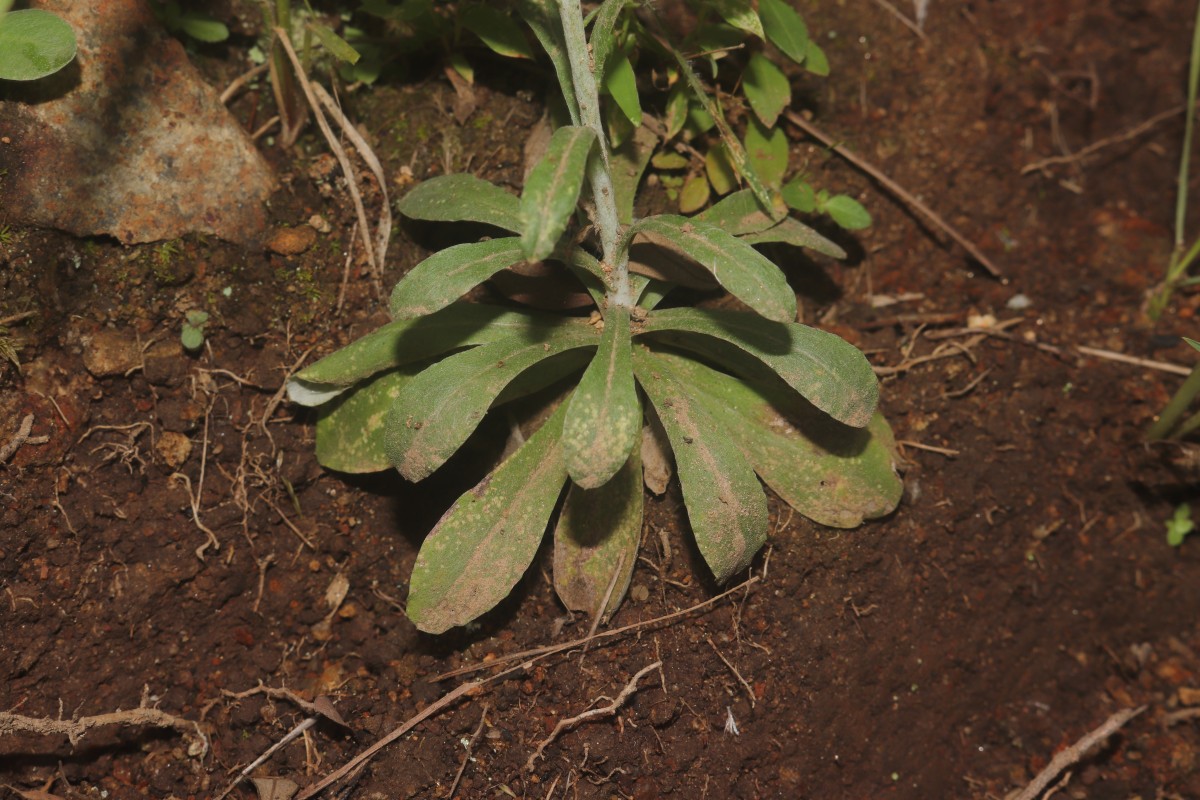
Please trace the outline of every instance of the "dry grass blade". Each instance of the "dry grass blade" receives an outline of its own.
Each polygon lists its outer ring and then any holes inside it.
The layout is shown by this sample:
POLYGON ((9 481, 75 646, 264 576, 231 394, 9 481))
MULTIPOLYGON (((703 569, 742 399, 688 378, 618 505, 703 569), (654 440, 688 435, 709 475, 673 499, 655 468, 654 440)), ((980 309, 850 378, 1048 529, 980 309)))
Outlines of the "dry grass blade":
POLYGON ((1051 761, 1017 796, 1014 800, 1036 800, 1052 781, 1067 768, 1083 759, 1091 748, 1105 740, 1135 717, 1147 709, 1145 705, 1134 709, 1124 709, 1113 714, 1101 725, 1084 736, 1073 745, 1055 755, 1051 761))

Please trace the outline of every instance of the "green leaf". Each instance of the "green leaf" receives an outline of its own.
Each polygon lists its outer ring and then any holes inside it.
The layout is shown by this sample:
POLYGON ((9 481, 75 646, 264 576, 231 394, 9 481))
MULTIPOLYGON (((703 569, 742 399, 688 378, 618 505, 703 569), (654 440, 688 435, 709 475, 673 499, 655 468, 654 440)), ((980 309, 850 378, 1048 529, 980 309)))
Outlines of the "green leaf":
POLYGON ((603 77, 603 88, 616 102, 618 106, 630 123, 636 126, 641 124, 642 114, 637 88, 636 77, 626 52, 616 51, 608 58, 607 67, 603 77))
POLYGON ((574 349, 598 346, 598 333, 583 320, 563 318, 559 323, 546 325, 539 331, 531 328, 518 335, 452 355, 427 368, 406 385, 390 410, 386 425, 386 447, 389 460, 409 480, 418 481, 435 471, 455 452, 475 429, 502 390, 524 371, 544 360, 574 349))
POLYGON ((729 24, 742 31, 757 36, 761 39, 765 38, 763 25, 754 9, 753 3, 749 0, 709 0, 710 3, 729 24))
POLYGON ((415 366, 390 370, 374 376, 320 407, 316 424, 316 453, 319 464, 329 469, 350 473, 364 473, 386 470, 391 466, 384 447, 384 434, 386 417, 389 409, 405 384, 418 371, 415 366))
POLYGON ((702 405, 696 402, 687 385, 663 360, 654 358, 644 348, 634 348, 633 361, 638 381, 650 399, 665 430, 673 452, 690 524, 702 555, 718 582, 722 583, 748 566, 767 538, 768 514, 766 499, 752 468, 734 442, 702 405))
POLYGON ((597 75, 604 75, 607 62, 614 49, 615 44, 614 27, 620 13, 627 4, 629 0, 605 0, 597 11, 592 27, 590 42, 593 64, 593 72, 597 75))
POLYGON ((360 57, 359 53, 347 42, 330 28, 324 24, 310 22, 308 26, 315 34, 327 51, 339 60, 351 64, 356 64, 360 57))
POLYGON ((763 209, 752 191, 745 189, 730 194, 708 209, 698 215, 696 219, 719 227, 735 237, 763 231, 777 224, 763 209))
POLYGON ((708 203, 710 196, 710 189, 708 180, 704 177, 699 175, 694 175, 687 178, 679 194, 679 199, 678 203, 680 212, 684 214, 691 214, 702 208, 708 203))
POLYGON ((628 589, 636 562, 643 524, 643 500, 640 449, 635 447, 629 458, 612 480, 595 489, 586 490, 576 485, 570 486, 554 532, 554 585, 559 598, 568 609, 608 618, 616 611, 628 589), (611 585, 612 591, 606 606, 600 608, 611 585))
POLYGON ((217 43, 225 41, 229 38, 229 31, 226 25, 208 15, 193 11, 181 13, 178 22, 180 29, 188 36, 198 41, 208 43, 217 43))
POLYGON ((519 200, 516 196, 489 182, 469 174, 453 174, 427 180, 416 186, 403 197, 398 205, 400 213, 414 219, 445 222, 471 221, 495 226, 513 232, 521 232, 519 200))
POLYGON ((524 260, 522 241, 515 236, 457 245, 441 250, 418 264, 397 283, 390 297, 389 307, 393 317, 416 317, 431 314, 447 306, 499 271, 524 260))
POLYGON ((552 135, 545 154, 530 173, 520 200, 521 246, 528 260, 542 260, 551 254, 574 212, 582 186, 589 154, 596 139, 594 131, 580 126, 564 126, 552 135))
POLYGON ((562 448, 565 463, 571 479, 584 489, 594 489, 608 482, 626 462, 641 434, 642 412, 636 390, 630 358, 631 341, 629 309, 614 306, 609 308, 604 318, 604 328, 597 351, 570 400, 563 426, 562 448))
POLYGON ((782 52, 796 63, 802 63, 808 55, 809 40, 807 28, 802 18, 786 0, 759 0, 759 12, 766 38, 782 52))
POLYGON ((192 352, 199 350, 204 345, 204 335, 203 328, 195 326, 186 323, 182 326, 180 338, 181 343, 185 350, 192 352))
POLYGON ((836 259, 842 259, 846 257, 844 249, 808 226, 793 218, 788 217, 772 227, 762 231, 742 236, 741 240, 750 244, 782 243, 811 250, 836 259))
POLYGON ((564 406, 557 412, 511 456, 471 490, 460 497, 424 541, 414 564, 406 612, 420 630, 436 634, 471 621, 504 599, 526 571, 536 553, 567 476, 558 449, 564 406))
POLYGON ((789 207, 803 213, 814 213, 817 209, 816 196, 811 185, 805 181, 797 179, 786 183, 782 189, 782 195, 784 200, 789 207))
POLYGON ((716 146, 708 149, 705 156, 706 174, 715 192, 720 195, 725 195, 734 189, 737 184, 737 172, 730 160, 727 149, 723 146, 716 146))
POLYGON ((610 169, 618 213, 618 220, 626 226, 632 222, 635 201, 637 190, 654 150, 658 144, 658 137, 646 127, 639 125, 632 134, 620 147, 614 148, 610 156, 610 169))
POLYGON ((26 81, 39 79, 59 71, 74 59, 76 52, 76 41, 74 31, 66 21, 51 12, 39 9, 23 9, 5 14, 0 20, 0 79, 26 81))
POLYGON ((655 334, 655 339, 696 352, 752 379, 762 371, 748 355, 762 364, 815 406, 838 421, 854 427, 864 427, 870 422, 878 402, 878 382, 870 364, 860 351, 836 335, 795 323, 783 324, 741 312, 679 308, 653 311, 647 315, 639 334, 655 334))
POLYGON ((675 247, 705 268, 730 293, 763 316, 776 321, 793 321, 797 315, 795 294, 778 268, 749 245, 711 224, 674 215, 661 215, 647 218, 630 227, 629 236, 644 233, 659 237, 675 247))
POLYGON ((789 158, 789 143, 785 132, 780 128, 766 129, 753 117, 748 123, 745 138, 745 145, 748 160, 759 177, 767 186, 779 187, 787 170, 789 158))
POLYGON ((559 19, 557 3, 552 0, 517 0, 517 6, 522 17, 533 31, 536 37, 553 64, 563 99, 573 124, 578 125, 580 121, 578 101, 575 93, 570 64, 563 39, 563 31, 559 19))
POLYGON ((533 336, 542 335, 557 318, 509 310, 486 304, 456 303, 435 314, 418 318, 397 320, 383 326, 298 372, 289 383, 289 395, 292 389, 292 381, 316 387, 345 388, 381 371, 438 356, 457 348, 482 344, 523 335, 533 336))
MULTIPOLYGON (((447 61, 457 74, 470 84, 474 84, 475 78, 475 71, 473 66, 462 52, 457 51, 450 54, 447 61)), ((442 176, 442 178, 459 177, 459 173, 454 175, 442 176)), ((465 174, 460 174, 464 177, 475 177, 465 174)))
POLYGON ((1182 503, 1177 507, 1173 516, 1166 524, 1168 546, 1177 547, 1182 545, 1184 538, 1195 530, 1195 526, 1191 516, 1190 506, 1186 503, 1182 503))
POLYGON ((806 49, 805 68, 810 72, 819 76, 828 76, 830 72, 829 64, 826 56, 823 50, 811 38, 807 43, 806 49))
POLYGON ((666 140, 673 139, 683 128, 689 117, 689 103, 686 88, 683 82, 677 82, 671 89, 668 94, 664 118, 664 124, 666 128, 666 140))
POLYGON ((693 359, 670 353, 656 353, 656 358, 666 359, 694 394, 741 449, 763 481, 793 508, 820 524, 842 528, 856 527, 866 519, 882 517, 895 509, 904 488, 895 471, 895 445, 891 430, 881 415, 876 413, 866 428, 853 428, 837 423, 776 380, 768 384, 750 383, 717 371, 693 359))
POLYGON ((1200 351, 1200 343, 1194 340, 1187 337, 1180 337, 1195 350, 1200 351))
POLYGON ((511 17, 491 5, 483 4, 472 4, 458 11, 459 18, 463 26, 480 38, 486 46, 498 54, 506 57, 532 59, 533 54, 523 33, 511 17))
POLYGON ((871 216, 862 205, 849 196, 840 194, 832 197, 824 203, 824 210, 840 226, 849 230, 859 230, 869 227, 871 223, 871 216))
POLYGON ((773 128, 780 114, 791 103, 791 89, 788 79, 782 71, 765 56, 760 53, 755 53, 751 56, 743 77, 744 91, 753 111, 766 128, 773 128))
POLYGON ((663 151, 654 155, 651 160, 651 164, 655 169, 662 170, 680 170, 686 168, 689 162, 687 158, 679 153, 671 151, 663 151))

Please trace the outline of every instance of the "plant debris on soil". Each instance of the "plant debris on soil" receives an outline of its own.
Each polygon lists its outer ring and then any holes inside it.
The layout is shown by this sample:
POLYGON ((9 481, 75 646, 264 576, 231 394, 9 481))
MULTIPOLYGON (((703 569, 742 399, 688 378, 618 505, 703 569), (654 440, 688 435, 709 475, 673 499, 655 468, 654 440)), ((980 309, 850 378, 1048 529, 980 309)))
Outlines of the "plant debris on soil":
MULTIPOLYGON (((793 160, 819 185, 859 198, 876 219, 870 230, 836 237, 853 255, 847 264, 783 254, 807 322, 838 333, 866 351, 882 375, 882 408, 902 444, 905 498, 893 515, 848 532, 814 526, 772 498, 773 538, 732 592, 712 584, 691 540, 678 488, 647 500, 647 523, 630 597, 592 642, 538 655, 524 652, 585 638, 591 620, 566 614, 552 593, 547 550, 508 600, 476 624, 437 638, 418 633, 403 613, 407 580, 421 540, 455 496, 481 477, 502 448, 508 421, 490 422, 445 471, 415 487, 392 473, 359 478, 322 471, 313 454, 313 417, 282 399, 284 377, 387 319, 354 235, 355 217, 336 163, 311 131, 291 153, 261 145, 282 184, 269 205, 275 230, 301 244, 261 251, 197 237, 135 247, 14 225, 0 206, 0 336, 17 355, 0 363, 0 798, 283 797, 312 786, 425 710, 427 715, 322 796, 358 798, 1007 798, 1054 760, 1123 709, 1147 708, 1051 779, 1056 798, 1200 798, 1200 540, 1168 547, 1164 522, 1198 491, 1195 451, 1181 444, 1146 446, 1143 433, 1181 379, 1167 372, 1080 353, 1078 346, 1190 367, 1200 293, 1182 290, 1157 328, 1145 321, 1140 307, 1168 263, 1182 114, 1123 140, 1120 134, 1183 102, 1192 7, 1169 0, 932 4, 921 37, 869 0, 805 7, 834 67, 830 79, 803 83, 805 102, 826 129, 944 216, 1003 270, 993 279, 878 185, 793 128, 793 160), (184 351, 180 329, 192 310, 209 314, 198 350, 184 351), (292 732, 293 738, 241 781, 239 773, 292 732), (1090 144, 1116 135, 1114 143, 1072 160, 1090 144)), ((345 104, 384 162, 394 196, 425 177, 461 170, 519 189, 524 133, 542 116, 526 74, 481 69, 466 122, 455 119, 455 90, 442 76, 350 94, 345 104)), ((386 268, 386 287, 437 244, 438 230, 398 227, 386 268)), ((243 52, 200 58, 201 71, 219 88, 245 69, 243 52)), ((230 106, 249 131, 271 101, 250 92, 230 106)))

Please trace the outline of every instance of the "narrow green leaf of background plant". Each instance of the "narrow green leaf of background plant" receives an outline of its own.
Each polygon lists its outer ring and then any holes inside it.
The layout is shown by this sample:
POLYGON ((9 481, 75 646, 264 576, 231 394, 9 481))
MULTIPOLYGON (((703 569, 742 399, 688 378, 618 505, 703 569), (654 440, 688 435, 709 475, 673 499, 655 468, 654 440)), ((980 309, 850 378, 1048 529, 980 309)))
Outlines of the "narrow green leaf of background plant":
POLYGON ((521 30, 509 16, 495 7, 482 3, 467 6, 458 10, 458 17, 463 26, 480 38, 486 46, 498 54, 506 57, 532 59, 533 54, 525 37, 521 30))
POLYGON ((808 249, 839 260, 847 257, 844 249, 808 226, 791 217, 787 217, 775 225, 765 230, 740 237, 742 241, 752 244, 780 243, 808 249))
POLYGON ((389 300, 390 313, 395 317, 415 317, 431 314, 447 306, 501 270, 524 260, 522 241, 514 236, 475 243, 456 245, 438 252, 418 264, 396 284, 389 300))
POLYGON ((521 230, 519 198, 496 185, 469 174, 453 174, 427 180, 415 187, 399 201, 398 208, 403 215, 420 220, 450 222, 471 221, 492 225, 518 234, 521 230))
POLYGON ((10 12, 0 17, 0 79, 23 81, 37 80, 59 71, 74 59, 76 52, 76 41, 74 31, 66 21, 51 12, 40 9, 24 9, 10 12))
POLYGON ((710 272, 723 288, 764 317, 781 322, 790 322, 796 318, 796 297, 780 270, 750 246, 714 225, 674 215, 661 215, 643 219, 630 228, 631 235, 643 231, 666 239, 710 272))
POLYGON ((522 17, 529 26, 552 62, 566 108, 573 124, 578 125, 580 121, 578 100, 575 93, 570 64, 563 38, 563 31, 559 19, 557 3, 552 0, 517 0, 517 6, 522 17))
POLYGON ((745 145, 748 161, 763 182, 769 187, 779 187, 788 168, 789 156, 789 142, 785 133, 781 128, 765 128, 756 118, 748 121, 745 137, 745 145))
POLYGON ((806 25, 801 17, 786 0, 759 0, 759 12, 766 38, 782 52, 797 64, 802 63, 807 56, 809 39, 806 25))
POLYGON ((330 28, 324 24, 310 22, 308 26, 315 34, 327 51, 337 59, 352 64, 357 63, 360 57, 359 53, 347 42, 330 28))
POLYGON ((635 126, 641 123, 642 115, 635 74, 627 53, 622 51, 615 51, 608 59, 603 78, 603 88, 614 100, 628 121, 635 126))
POLYGON ((673 452, 690 524, 700 550, 718 583, 722 583, 748 566, 768 537, 768 511, 765 495, 752 468, 733 441, 714 418, 693 397, 685 382, 679 378, 665 361, 654 358, 645 348, 635 348, 633 357, 637 380, 650 399, 667 435, 673 452))
POLYGON ((556 593, 568 609, 607 619, 616 611, 628 589, 636 562, 643 524, 643 500, 640 449, 635 447, 628 460, 611 480, 596 489, 586 490, 571 484, 554 532, 553 576, 556 593), (600 607, 611 585, 613 589, 606 606, 600 607))
POLYGON ((743 74, 743 89, 753 111, 766 128, 773 128, 780 114, 791 103, 791 91, 789 81, 783 72, 762 53, 753 53, 743 74))
POLYGON ((742 31, 757 36, 761 39, 765 37, 762 23, 750 0, 708 0, 726 22, 742 31))
POLYGON ((532 563, 567 477, 558 449, 563 414, 561 408, 513 454, 471 490, 460 497, 424 541, 414 564, 406 612, 420 630, 436 634, 467 623, 489 610, 506 597, 532 563))
POLYGON ((328 469, 351 473, 365 473, 386 470, 391 466, 384 447, 384 432, 387 413, 404 385, 418 371, 414 366, 389 370, 359 384, 320 408, 316 424, 316 453, 319 463, 328 469))
POLYGON ((806 51, 806 57, 804 63, 805 68, 810 72, 816 75, 824 77, 829 75, 830 69, 827 58, 823 50, 811 39, 807 42, 806 51))
POLYGON ((671 89, 668 94, 664 118, 664 124, 666 128, 666 140, 672 139, 681 131, 688 120, 689 112, 689 103, 685 85, 681 82, 677 82, 671 89))
POLYGON ((647 316, 638 334, 655 334, 655 340, 667 342, 712 359, 738 373, 753 378, 757 372, 750 355, 819 409, 840 422, 855 427, 865 427, 874 415, 879 395, 878 381, 870 364, 859 350, 836 335, 796 323, 784 324, 741 312, 679 308, 652 311, 647 316))
POLYGON ((552 136, 545 154, 530 173, 520 200, 521 245, 528 260, 540 260, 546 258, 553 250, 574 212, 582 186, 589 154, 595 141, 595 132, 580 126, 565 126, 557 130, 552 136))
POLYGON ((593 70, 596 75, 604 75, 608 59, 615 47, 614 27, 620 13, 627 4, 629 0, 605 0, 597 11, 593 22, 590 43, 593 62, 593 70))
POLYGON ((599 335, 585 320, 563 318, 562 322, 538 336, 530 332, 452 355, 425 369, 405 386, 390 410, 386 424, 385 446, 390 462, 409 480, 418 481, 431 474, 453 455, 477 427, 499 394, 520 374, 541 361, 573 349, 598 346, 599 335))
POLYGON ((630 137, 618 147, 614 147, 610 155, 610 169, 619 222, 625 225, 632 223, 636 195, 638 187, 653 153, 658 144, 658 137, 646 127, 639 125, 630 137))
POLYGON ((468 303, 456 303, 433 315, 412 319, 400 319, 385 325, 300 371, 293 377, 310 383, 338 387, 350 386, 365 378, 387 369, 427 359, 465 346, 482 344, 522 335, 533 337, 543 335, 557 324, 557 317, 514 311, 492 305, 468 303))
POLYGON ((895 471, 896 452, 892 431, 878 412, 866 428, 852 428, 835 422, 782 384, 750 383, 712 369, 698 361, 675 354, 655 352, 656 358, 666 359, 749 460, 762 480, 793 508, 818 523, 839 528, 858 527, 864 520, 888 515, 897 505, 904 488, 895 471))
POLYGON ((629 454, 640 437, 642 417, 630 360, 631 339, 629 308, 610 307, 604 317, 604 327, 597 351, 570 400, 563 426, 562 445, 564 462, 573 481, 584 489, 595 489, 610 480, 628 459, 629 454))
POLYGON ((859 230, 869 227, 872 221, 869 212, 857 201, 846 195, 839 194, 832 197, 824 203, 824 211, 840 226, 849 230, 859 230))

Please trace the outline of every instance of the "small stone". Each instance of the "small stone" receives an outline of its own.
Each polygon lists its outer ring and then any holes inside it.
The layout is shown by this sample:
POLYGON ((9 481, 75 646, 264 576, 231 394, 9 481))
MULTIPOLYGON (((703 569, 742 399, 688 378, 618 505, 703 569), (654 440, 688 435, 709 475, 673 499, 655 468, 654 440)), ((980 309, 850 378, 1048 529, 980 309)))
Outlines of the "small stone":
POLYGON ((319 214, 314 214, 308 221, 309 226, 321 234, 329 234, 332 230, 332 226, 326 218, 319 214))
POLYGON ((155 444, 156 450, 170 468, 177 469, 186 461, 192 451, 192 444, 189 438, 181 433, 170 431, 163 431, 155 444))
POLYGON ((639 584, 635 584, 630 590, 629 594, 632 600, 636 602, 645 602, 649 597, 649 590, 645 585, 639 584))
POLYGON ((1016 294, 1007 301, 1006 306, 1008 309, 1016 311, 1027 309, 1032 306, 1032 301, 1026 294, 1016 294))
POLYGON ((280 255, 291 256, 303 253, 315 244, 318 233, 310 226, 301 226, 291 228, 280 228, 271 236, 267 243, 267 249, 280 255))
POLYGON ((1200 689, 1189 687, 1180 687, 1178 690, 1178 696, 1181 704, 1187 706, 1200 706, 1200 689))
POLYGON ((86 369, 95 377, 105 377, 121 375, 141 365, 141 349, 136 339, 125 332, 110 330, 101 330, 90 336, 83 339, 83 358, 86 369))

